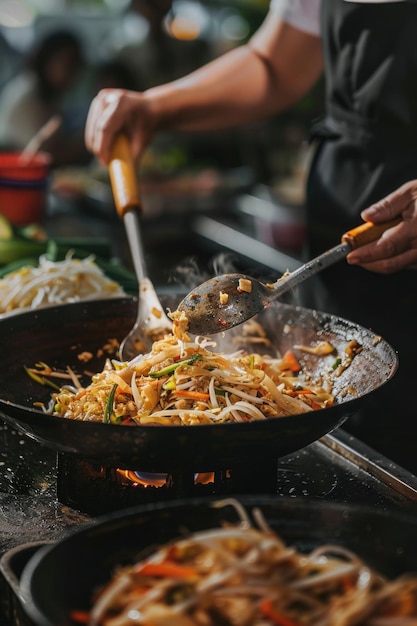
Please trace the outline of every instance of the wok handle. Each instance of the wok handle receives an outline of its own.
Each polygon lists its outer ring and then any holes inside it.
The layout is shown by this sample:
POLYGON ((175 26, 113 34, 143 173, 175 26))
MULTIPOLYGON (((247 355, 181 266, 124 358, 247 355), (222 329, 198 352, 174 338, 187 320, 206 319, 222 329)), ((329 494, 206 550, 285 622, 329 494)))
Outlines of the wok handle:
POLYGON ((127 137, 123 134, 119 134, 115 139, 112 147, 111 158, 109 165, 109 172, 111 184, 117 212, 122 219, 128 211, 134 210, 140 214, 142 209, 139 193, 138 181, 134 162, 127 137))
POLYGON ((357 248, 377 240, 383 233, 401 222, 401 218, 397 218, 381 223, 375 224, 371 222, 366 222, 348 231, 342 235, 342 242, 348 243, 352 249, 357 248))

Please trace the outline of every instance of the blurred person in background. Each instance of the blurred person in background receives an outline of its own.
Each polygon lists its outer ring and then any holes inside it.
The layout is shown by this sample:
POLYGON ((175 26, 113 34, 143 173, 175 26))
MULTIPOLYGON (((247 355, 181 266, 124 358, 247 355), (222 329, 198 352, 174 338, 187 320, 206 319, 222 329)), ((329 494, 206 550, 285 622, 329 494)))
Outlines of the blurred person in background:
POLYGON ((5 84, 0 94, 0 144, 3 149, 19 151, 25 147, 33 136, 54 116, 61 117, 61 126, 41 147, 42 151, 50 153, 52 166, 83 162, 90 158, 83 141, 83 125, 75 133, 73 127, 66 129, 64 99, 74 87, 84 65, 84 56, 82 46, 79 39, 72 31, 58 30, 49 33, 37 42, 25 59, 21 71, 5 84))
POLYGON ((92 101, 86 125, 86 146, 104 163, 108 163, 111 145, 117 133, 124 132, 128 136, 134 156, 140 158, 157 133, 164 130, 188 132, 210 131, 240 126, 271 117, 298 103, 325 76, 326 116, 311 130, 316 146, 306 186, 307 223, 306 260, 339 243, 342 233, 361 223, 363 217, 377 221, 399 215, 403 221, 385 233, 379 241, 349 255, 347 263, 342 261, 300 286, 301 303, 354 321, 379 333, 399 351, 400 367, 392 382, 371 396, 362 411, 348 421, 346 428, 392 459, 417 473, 417 412, 411 397, 415 376, 415 321, 417 317, 416 275, 413 268, 417 261, 417 83, 417 49, 415 43, 417 23, 417 3, 402 0, 387 2, 383 0, 272 0, 266 19, 248 43, 222 56, 181 79, 140 92, 104 90, 92 101))
POLYGON ((0 65, 0 92, 6 82, 12 78, 18 69, 21 63, 21 53, 14 49, 10 44, 2 32, 0 30, 0 57, 3 61, 0 65))
POLYGON ((131 0, 128 15, 135 16, 144 21, 146 35, 136 42, 131 42, 121 47, 115 56, 127 64, 141 79, 145 89, 176 78, 197 68, 203 63, 209 60, 211 52, 210 45, 200 36, 187 37, 185 33, 183 37, 173 36, 168 32, 165 22, 173 8, 173 0, 131 0))

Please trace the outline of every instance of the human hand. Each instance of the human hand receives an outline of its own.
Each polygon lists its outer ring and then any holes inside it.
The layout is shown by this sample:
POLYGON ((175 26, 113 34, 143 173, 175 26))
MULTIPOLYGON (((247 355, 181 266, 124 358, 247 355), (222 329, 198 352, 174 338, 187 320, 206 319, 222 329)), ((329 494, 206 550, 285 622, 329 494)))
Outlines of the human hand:
POLYGON ((110 159, 111 147, 117 134, 124 132, 129 140, 132 156, 136 160, 143 152, 155 131, 155 124, 151 114, 149 103, 144 93, 115 89, 103 89, 95 96, 90 105, 85 128, 85 143, 87 147, 103 165, 107 166, 110 159))
POLYGON ((356 249, 348 254, 347 263, 359 265, 368 270, 384 274, 390 274, 403 269, 417 269, 417 180, 409 181, 381 200, 364 210, 361 215, 364 220, 379 223, 401 216, 401 222, 388 230, 376 241, 356 249))

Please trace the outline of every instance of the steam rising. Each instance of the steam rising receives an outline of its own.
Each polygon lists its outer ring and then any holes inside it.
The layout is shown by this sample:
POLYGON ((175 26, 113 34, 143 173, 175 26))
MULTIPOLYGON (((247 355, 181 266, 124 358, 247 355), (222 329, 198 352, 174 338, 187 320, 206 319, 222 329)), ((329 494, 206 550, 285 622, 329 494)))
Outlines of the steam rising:
MULTIPOLYGON (((218 350, 225 352, 230 352, 240 349, 276 356, 280 356, 280 352, 276 347, 276 335, 279 327, 278 316, 276 326, 273 322, 271 329, 271 315, 266 316, 262 313, 246 323, 240 325, 235 328, 213 335, 218 350), (263 325, 267 319, 266 330, 263 325)), ((214 276, 229 273, 243 273, 248 276, 257 277, 261 271, 246 268, 242 269, 238 264, 238 260, 234 254, 229 252, 222 252, 213 257, 205 271, 201 270, 196 259, 192 257, 186 259, 174 269, 171 279, 179 286, 180 293, 184 295, 198 285, 214 276)), ((258 276, 264 282, 272 282, 280 278, 276 274, 272 276, 258 276)), ((273 309, 277 310, 279 303, 274 303, 273 309)), ((294 294, 290 294, 288 298, 295 300, 294 294)), ((276 315, 272 314, 272 320, 276 315)))

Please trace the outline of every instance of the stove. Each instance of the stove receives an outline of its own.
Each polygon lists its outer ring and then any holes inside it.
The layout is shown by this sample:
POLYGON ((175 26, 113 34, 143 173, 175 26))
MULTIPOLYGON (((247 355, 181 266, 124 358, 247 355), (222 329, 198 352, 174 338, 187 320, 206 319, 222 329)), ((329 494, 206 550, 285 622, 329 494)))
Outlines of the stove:
POLYGON ((55 453, 0 420, 0 625, 5 626, 32 626, 20 604, 18 594, 19 575, 28 559, 40 545, 58 540, 71 530, 88 523, 105 513, 148 502, 206 495, 231 495, 265 493, 297 498, 311 497, 331 501, 366 505, 385 510, 417 513, 417 477, 395 464, 340 428, 303 449, 279 459, 269 459, 261 466, 249 466, 246 459, 243 467, 228 469, 202 475, 191 473, 148 475, 133 468, 129 471, 92 465, 82 460, 55 453))

